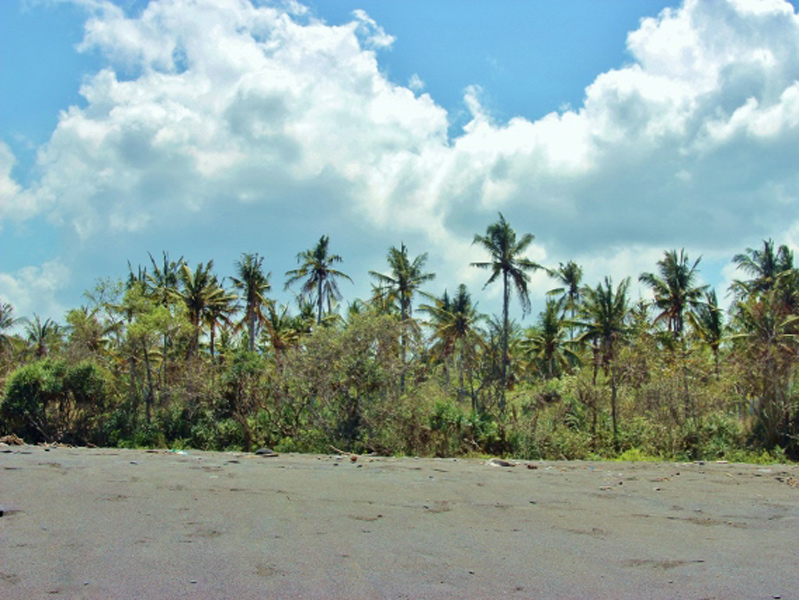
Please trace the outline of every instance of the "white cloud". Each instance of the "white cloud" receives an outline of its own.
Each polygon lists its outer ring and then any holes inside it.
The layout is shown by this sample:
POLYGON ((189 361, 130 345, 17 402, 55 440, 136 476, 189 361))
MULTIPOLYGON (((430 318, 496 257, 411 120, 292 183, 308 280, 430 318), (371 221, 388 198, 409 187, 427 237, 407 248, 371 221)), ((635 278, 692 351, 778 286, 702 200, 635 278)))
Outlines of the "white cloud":
POLYGON ((363 38, 367 47, 376 48, 386 48, 391 46, 395 40, 394 37, 386 33, 384 29, 362 9, 353 10, 353 15, 358 22, 357 31, 363 38))
POLYGON ((65 312, 65 308, 57 299, 57 294, 68 283, 70 274, 68 268, 58 261, 47 261, 39 267, 35 266, 28 266, 11 273, 0 272, 0 300, 10 303, 14 308, 14 316, 19 317, 31 317, 35 314, 45 318, 51 318, 60 322, 65 312))
MULTIPOLYGON (((10 177, 14 157, 0 145, 0 220, 41 212, 76 231, 84 242, 107 235, 188 236, 201 218, 219 219, 217 247, 241 243, 236 229, 254 222, 273 223, 298 210, 315 232, 370 230, 387 246, 416 235, 441 260, 450 279, 479 280, 481 274, 465 266, 475 253, 470 240, 502 211, 518 231, 536 233, 538 257, 585 262, 587 275, 613 274, 615 280, 653 268, 665 247, 688 247, 692 254, 732 252, 794 226, 799 177, 794 156, 799 139, 799 20, 787 2, 751 0, 690 1, 646 20, 627 39, 631 64, 601 74, 586 88, 584 103, 532 121, 521 117, 498 123, 481 102, 479 87, 468 88, 463 99, 472 117, 457 137, 448 137, 448 115, 423 89, 424 83, 415 75, 405 87, 389 80, 381 70, 377 52, 390 47, 395 39, 364 11, 355 11, 352 23, 333 27, 305 15, 300 4, 263 6, 244 0, 153 0, 134 18, 110 3, 95 0, 81 48, 100 50, 110 64, 87 79, 81 89, 87 106, 65 109, 51 139, 38 155, 39 181, 24 191, 10 177), (224 220, 246 213, 247 223, 224 220)), ((273 250, 290 255, 298 248, 273 250)), ((369 250, 382 257, 382 247, 369 250)))
POLYGON ((419 93, 425 89, 425 83, 416 72, 410 78, 408 83, 408 87, 413 91, 419 93))

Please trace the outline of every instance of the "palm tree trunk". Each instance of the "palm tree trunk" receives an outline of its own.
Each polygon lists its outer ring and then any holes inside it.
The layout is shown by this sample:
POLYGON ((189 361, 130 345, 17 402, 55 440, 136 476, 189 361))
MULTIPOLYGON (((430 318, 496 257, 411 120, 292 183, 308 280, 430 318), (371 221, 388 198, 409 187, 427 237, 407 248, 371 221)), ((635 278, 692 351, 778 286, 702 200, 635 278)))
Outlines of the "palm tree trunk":
POLYGON ((507 374, 509 358, 508 354, 509 322, 509 289, 508 274, 506 270, 503 273, 503 327, 502 350, 502 374, 500 404, 500 412, 504 414, 506 403, 507 374))
POLYGON ((611 410, 614 446, 618 452, 619 447, 617 417, 617 386, 616 377, 617 367, 612 366, 610 379, 611 385, 611 410))
POLYGON ((154 401, 154 389, 151 365, 150 363, 149 354, 145 342, 142 342, 143 349, 143 353, 148 384, 148 389, 145 398, 145 410, 146 422, 149 424, 152 418, 152 412, 154 401))
POLYGON ((317 319, 317 325, 321 325, 322 320, 323 308, 323 280, 320 278, 318 282, 317 295, 317 308, 318 312, 317 319))
POLYGON ((405 377, 406 355, 406 327, 407 307, 405 301, 401 299, 401 323, 402 327, 401 334, 401 368, 400 383, 401 393, 405 393, 405 377))
POLYGON ((249 344, 249 348, 250 352, 255 352, 255 339, 256 317, 256 313, 254 307, 252 304, 248 308, 249 317, 248 322, 249 344))

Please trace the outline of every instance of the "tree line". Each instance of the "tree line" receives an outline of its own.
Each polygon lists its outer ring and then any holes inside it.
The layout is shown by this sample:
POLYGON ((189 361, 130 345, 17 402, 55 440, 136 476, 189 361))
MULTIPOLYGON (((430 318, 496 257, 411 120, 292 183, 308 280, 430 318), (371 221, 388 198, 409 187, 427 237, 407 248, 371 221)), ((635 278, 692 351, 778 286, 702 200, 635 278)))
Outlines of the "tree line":
POLYGON ((101 280, 85 294, 86 304, 68 311, 62 324, 38 316, 16 319, 12 305, 0 302, 0 433, 16 434, 31 442, 249 450, 264 444, 282 451, 326 451, 332 446, 358 452, 437 455, 488 453, 533 458, 579 458, 612 457, 774 459, 799 456, 799 398, 796 383, 799 318, 799 275, 791 250, 769 240, 732 258, 742 278, 731 285, 732 304, 728 312, 720 308, 715 290, 700 282, 700 257, 692 261, 684 250, 670 250, 637 281, 652 291, 652 301, 631 299, 629 277, 615 283, 608 277, 593 286, 584 284, 582 268, 572 261, 548 268, 525 257, 534 235, 518 235, 502 214, 473 240, 486 256, 472 267, 487 271, 485 286, 502 286, 502 314, 482 314, 465 284, 437 296, 429 292, 436 275, 426 270, 427 253, 413 256, 404 244, 388 249, 386 269, 368 272, 373 282, 370 297, 344 304, 339 283, 351 280, 324 235, 313 248, 297 254, 298 267, 286 273, 285 289, 296 289, 296 306, 283 305, 270 298, 272 280, 261 255, 244 253, 235 264, 235 276, 225 280, 215 274, 213 261, 193 265, 164 253, 144 266, 129 266, 126 278, 101 280), (544 270, 554 281, 540 315, 526 326, 509 318, 510 303, 517 300, 525 318, 530 314, 530 274, 544 270))

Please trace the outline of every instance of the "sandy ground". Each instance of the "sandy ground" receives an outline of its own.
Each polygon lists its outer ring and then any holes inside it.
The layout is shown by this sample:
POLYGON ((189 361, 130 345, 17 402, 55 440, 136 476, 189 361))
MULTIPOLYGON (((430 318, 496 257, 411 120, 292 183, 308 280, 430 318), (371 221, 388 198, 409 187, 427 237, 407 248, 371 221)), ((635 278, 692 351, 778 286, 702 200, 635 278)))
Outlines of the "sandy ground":
POLYGON ((484 460, 392 458, 286 455, 270 458, 238 453, 177 453, 106 449, 20 447, 0 448, 0 598, 7 600, 49 598, 133 599, 276 598, 687 598, 799 598, 799 467, 791 465, 564 462, 492 466, 484 460))

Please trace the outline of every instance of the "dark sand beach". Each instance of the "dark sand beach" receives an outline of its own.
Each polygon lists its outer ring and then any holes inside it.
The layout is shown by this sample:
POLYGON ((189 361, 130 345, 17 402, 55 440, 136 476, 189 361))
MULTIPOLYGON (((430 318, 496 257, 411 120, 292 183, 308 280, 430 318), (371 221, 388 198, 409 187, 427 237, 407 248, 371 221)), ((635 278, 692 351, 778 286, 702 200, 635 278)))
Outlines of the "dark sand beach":
POLYGON ((0 449, 0 599, 15 600, 54 598, 118 599, 423 598, 748 598, 799 598, 799 468, 794 465, 568 462, 520 462, 512 468, 477 459, 429 459, 288 455, 265 457, 239 453, 186 452, 10 446, 0 449))

